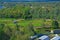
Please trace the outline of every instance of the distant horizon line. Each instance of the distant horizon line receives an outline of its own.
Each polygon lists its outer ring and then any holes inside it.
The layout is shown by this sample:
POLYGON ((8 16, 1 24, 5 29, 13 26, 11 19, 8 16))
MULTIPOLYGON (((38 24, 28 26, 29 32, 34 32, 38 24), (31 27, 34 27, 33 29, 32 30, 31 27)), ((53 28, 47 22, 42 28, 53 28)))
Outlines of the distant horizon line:
POLYGON ((6 2, 60 2, 60 1, 3 1, 6 2))

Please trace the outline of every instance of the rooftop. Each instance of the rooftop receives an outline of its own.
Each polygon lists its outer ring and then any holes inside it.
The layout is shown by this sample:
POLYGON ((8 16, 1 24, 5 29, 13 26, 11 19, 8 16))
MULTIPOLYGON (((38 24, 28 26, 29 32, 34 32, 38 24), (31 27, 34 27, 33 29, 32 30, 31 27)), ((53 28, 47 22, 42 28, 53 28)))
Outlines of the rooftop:
POLYGON ((39 38, 40 39, 44 39, 49 37, 45 35, 39 38))

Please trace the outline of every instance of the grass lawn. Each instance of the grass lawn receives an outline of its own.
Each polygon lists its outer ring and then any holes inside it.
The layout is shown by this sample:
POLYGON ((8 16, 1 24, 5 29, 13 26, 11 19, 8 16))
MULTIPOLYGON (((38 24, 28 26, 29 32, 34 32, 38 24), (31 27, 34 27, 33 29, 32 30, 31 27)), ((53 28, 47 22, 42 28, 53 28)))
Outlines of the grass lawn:
MULTIPOLYGON (((28 26, 28 24, 32 23, 34 27, 35 26, 42 26, 44 21, 43 19, 35 20, 23 20, 17 19, 18 20, 18 24, 22 26, 26 26, 24 27, 28 26)), ((0 23, 5 23, 10 26, 14 26, 14 25, 13 21, 16 20, 16 19, 0 19, 0 23)))

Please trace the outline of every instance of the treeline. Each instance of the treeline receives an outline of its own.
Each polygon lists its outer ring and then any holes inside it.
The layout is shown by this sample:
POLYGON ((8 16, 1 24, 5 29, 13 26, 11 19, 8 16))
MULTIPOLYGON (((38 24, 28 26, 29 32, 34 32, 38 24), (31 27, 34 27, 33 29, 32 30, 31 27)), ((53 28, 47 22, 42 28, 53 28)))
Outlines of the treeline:
POLYGON ((58 4, 58 6, 54 6, 52 5, 56 5, 55 4, 48 6, 50 5, 47 5, 43 6, 42 4, 38 6, 36 5, 30 5, 32 4, 28 5, 24 5, 20 4, 22 5, 16 4, 15 6, 9 7, 7 7, 9 6, 5 4, 5 6, 8 6, 2 9, 0 9, 0 18, 15 18, 28 19, 37 19, 41 18, 52 19, 56 18, 59 19, 60 18, 59 14, 60 16, 60 8, 58 4))

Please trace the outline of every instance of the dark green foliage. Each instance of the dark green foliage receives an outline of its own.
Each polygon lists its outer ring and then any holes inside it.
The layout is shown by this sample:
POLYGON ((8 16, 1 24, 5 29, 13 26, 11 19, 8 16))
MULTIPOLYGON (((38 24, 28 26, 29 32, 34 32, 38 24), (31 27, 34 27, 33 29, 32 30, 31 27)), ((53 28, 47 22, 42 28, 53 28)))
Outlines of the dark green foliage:
POLYGON ((0 24, 0 40, 9 40, 10 38, 10 36, 6 34, 3 30, 3 29, 5 26, 5 24, 0 24))
POLYGON ((59 25, 58 21, 53 21, 52 23, 52 27, 56 29, 59 29, 59 25))
POLYGON ((54 1, 53 3, 21 3, 21 4, 20 3, 5 3, 5 4, 2 4, 3 6, 7 7, 3 9, 0 9, 0 18, 16 18, 16 19, 21 18, 21 19, 29 19, 30 20, 30 19, 37 19, 37 18, 39 19, 39 18, 53 19, 56 16, 57 19, 59 20, 59 15, 60 15, 59 11, 60 11, 60 5, 59 5, 60 4, 59 2, 55 3, 54 1), (40 5, 38 6, 38 5, 40 5), (45 5, 43 6, 43 5, 45 5), (57 4, 58 4, 58 5, 57 4), (10 6, 11 5, 11 6, 10 6), (56 6, 57 5, 57 6, 56 6))
POLYGON ((32 19, 32 14, 31 16, 30 10, 27 10, 25 13, 25 19, 32 19))
POLYGON ((10 36, 5 33, 2 31, 0 37, 1 39, 0 40, 10 40, 10 36))
POLYGON ((35 36, 37 34, 35 30, 34 29, 33 25, 30 23, 29 25, 29 29, 34 33, 35 36))

